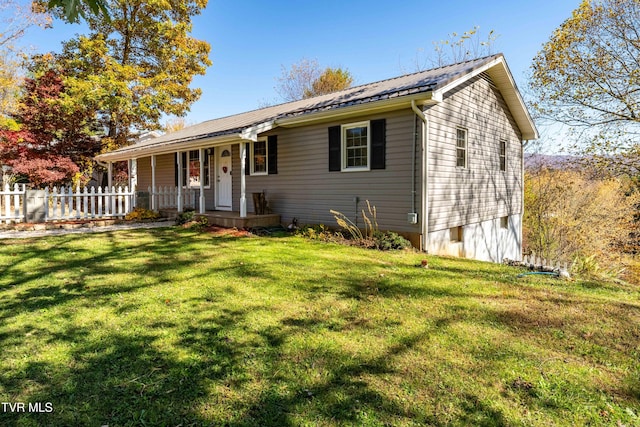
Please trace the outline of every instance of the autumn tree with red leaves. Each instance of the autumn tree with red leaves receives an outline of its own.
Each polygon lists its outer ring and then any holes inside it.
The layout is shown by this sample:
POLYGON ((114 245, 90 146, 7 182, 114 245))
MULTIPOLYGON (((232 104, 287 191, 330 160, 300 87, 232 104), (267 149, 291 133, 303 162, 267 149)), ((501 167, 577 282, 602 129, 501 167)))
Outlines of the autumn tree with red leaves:
POLYGON ((14 174, 25 176, 35 186, 40 187, 67 184, 75 179, 77 183, 86 183, 88 176, 82 176, 81 172, 91 171, 91 160, 100 150, 100 141, 92 136, 95 124, 93 118, 94 114, 73 102, 69 102, 65 93, 63 75, 60 70, 46 69, 33 78, 25 80, 24 93, 20 100, 17 112, 14 117, 20 126, 19 130, 0 130, 0 163, 11 166, 14 174))

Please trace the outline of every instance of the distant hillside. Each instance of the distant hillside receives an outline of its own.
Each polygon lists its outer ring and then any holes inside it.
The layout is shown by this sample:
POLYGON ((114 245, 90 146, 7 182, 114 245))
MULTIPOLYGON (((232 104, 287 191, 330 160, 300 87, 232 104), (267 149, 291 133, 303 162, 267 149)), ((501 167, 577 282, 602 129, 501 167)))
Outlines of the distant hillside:
POLYGON ((556 169, 566 169, 574 167, 578 159, 576 156, 564 155, 552 155, 533 153, 525 153, 524 158, 524 165, 527 170, 535 169, 544 166, 556 169))

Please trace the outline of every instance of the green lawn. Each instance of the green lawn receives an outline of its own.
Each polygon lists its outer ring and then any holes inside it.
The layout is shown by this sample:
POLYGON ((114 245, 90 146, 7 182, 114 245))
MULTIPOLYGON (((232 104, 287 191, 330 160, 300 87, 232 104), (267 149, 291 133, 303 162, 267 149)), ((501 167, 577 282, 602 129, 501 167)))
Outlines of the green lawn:
POLYGON ((32 404, 52 413, 11 413, 7 404, 0 408, 0 426, 226 426, 539 425, 640 425, 640 287, 592 282, 564 282, 533 276, 518 278, 516 268, 464 260, 429 257, 430 269, 417 268, 424 255, 407 252, 387 253, 304 240, 298 237, 264 238, 221 237, 175 228, 0 241, 0 402, 32 404))

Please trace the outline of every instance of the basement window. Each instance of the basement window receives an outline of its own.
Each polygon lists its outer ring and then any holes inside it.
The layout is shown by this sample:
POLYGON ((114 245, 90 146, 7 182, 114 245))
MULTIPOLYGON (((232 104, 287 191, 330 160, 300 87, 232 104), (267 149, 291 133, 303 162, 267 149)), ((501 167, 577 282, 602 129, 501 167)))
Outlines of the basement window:
POLYGON ((509 217, 507 216, 505 216, 500 218, 500 228, 504 230, 508 229, 509 221, 509 217))
POLYGON ((450 228, 450 242, 454 243, 463 241, 463 228, 462 226, 458 226, 456 227, 450 228))

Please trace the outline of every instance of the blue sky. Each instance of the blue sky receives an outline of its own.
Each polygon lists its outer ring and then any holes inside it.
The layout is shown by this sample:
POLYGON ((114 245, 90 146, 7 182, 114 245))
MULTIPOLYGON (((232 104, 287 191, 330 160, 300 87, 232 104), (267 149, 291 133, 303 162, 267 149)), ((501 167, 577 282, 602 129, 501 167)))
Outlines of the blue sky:
MULTIPOLYGON (((204 90, 201 99, 192 106, 186 122, 193 123, 254 109, 267 102, 279 101, 274 86, 283 66, 287 67, 303 58, 317 59, 321 66, 346 67, 355 78, 356 85, 392 77, 414 71, 416 56, 434 51, 432 42, 445 39, 453 32, 462 33, 478 26, 485 37, 491 29, 499 35, 493 50, 504 53, 516 81, 521 88, 526 84, 526 73, 534 56, 551 34, 578 6, 579 0, 492 1, 452 0, 443 1, 423 0, 369 1, 355 0, 291 1, 210 0, 205 12, 194 20, 194 36, 210 43, 212 65, 205 76, 196 78, 193 85, 204 90)), ((82 31, 82 27, 55 21, 52 30, 31 29, 22 42, 40 52, 60 50, 60 42, 82 31)))

